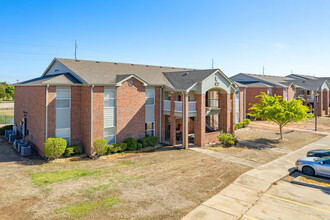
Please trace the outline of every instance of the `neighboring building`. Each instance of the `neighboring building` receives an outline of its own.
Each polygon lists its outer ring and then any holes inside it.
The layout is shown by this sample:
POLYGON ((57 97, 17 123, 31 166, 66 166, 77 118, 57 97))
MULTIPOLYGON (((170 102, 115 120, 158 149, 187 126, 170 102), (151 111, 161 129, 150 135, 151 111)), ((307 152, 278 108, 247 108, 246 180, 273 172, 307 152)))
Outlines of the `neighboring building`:
POLYGON ((244 86, 236 84, 228 78, 218 69, 200 70, 155 66, 79 60, 55 58, 41 77, 15 84, 15 124, 18 128, 19 132, 24 133, 26 141, 32 144, 39 153, 43 156, 43 144, 48 137, 60 137, 66 139, 69 144, 81 144, 84 148, 86 154, 92 154, 92 144, 95 139, 104 138, 110 144, 122 142, 129 137, 137 139, 147 136, 158 136, 161 143, 167 143, 173 145, 181 143, 187 149, 190 141, 199 147, 217 140, 216 136, 219 130, 234 133, 234 123, 243 120, 245 103, 244 86))
POLYGON ((267 75, 241 73, 231 77, 232 80, 237 82, 246 86, 246 101, 247 105, 245 108, 248 114, 250 107, 254 104, 259 102, 259 100, 256 96, 263 92, 269 95, 273 95, 275 94, 283 97, 284 100, 290 101, 294 98, 298 98, 299 97, 305 100, 304 104, 309 106, 312 112, 314 112, 317 103, 317 111, 319 116, 329 115, 329 83, 328 78, 319 78, 315 77, 293 74, 284 77, 267 75), (319 98, 315 99, 317 93, 319 98))

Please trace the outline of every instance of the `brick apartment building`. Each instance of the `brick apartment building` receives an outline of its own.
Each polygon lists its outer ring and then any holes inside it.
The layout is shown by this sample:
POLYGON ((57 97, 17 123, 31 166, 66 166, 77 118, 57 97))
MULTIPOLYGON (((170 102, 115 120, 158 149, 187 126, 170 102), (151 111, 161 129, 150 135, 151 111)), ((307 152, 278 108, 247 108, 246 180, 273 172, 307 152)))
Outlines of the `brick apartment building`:
POLYGON ((187 149, 190 143, 200 146, 216 141, 216 136, 219 130, 234 133, 234 124, 243 120, 246 103, 244 92, 246 87, 229 79, 218 69, 199 70, 180 68, 79 60, 55 58, 50 64, 41 77, 15 84, 15 125, 25 138, 43 156, 43 144, 48 137, 60 137, 66 139, 69 144, 81 144, 88 155, 92 153, 92 144, 95 139, 104 138, 109 144, 123 142, 127 137, 140 138, 147 136, 158 136, 161 143, 167 143, 172 145, 181 144, 187 149))
POLYGON ((330 89, 329 78, 316 77, 294 74, 289 75, 284 77, 278 76, 255 74, 240 73, 230 78, 237 83, 241 84, 241 87, 246 86, 246 105, 244 109, 248 112, 252 104, 259 102, 259 100, 256 96, 263 92, 269 95, 273 95, 275 94, 283 97, 283 99, 290 101, 294 98, 298 98, 299 97, 305 100, 304 104, 310 107, 311 112, 317 111, 317 116, 322 116, 329 115, 329 91, 330 89))

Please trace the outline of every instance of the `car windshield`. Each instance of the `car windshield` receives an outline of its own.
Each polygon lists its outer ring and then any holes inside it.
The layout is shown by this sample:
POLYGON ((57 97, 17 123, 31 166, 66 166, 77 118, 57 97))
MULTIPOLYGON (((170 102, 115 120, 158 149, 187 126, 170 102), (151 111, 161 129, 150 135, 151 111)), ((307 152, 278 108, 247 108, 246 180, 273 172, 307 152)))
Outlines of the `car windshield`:
POLYGON ((330 157, 330 156, 326 156, 328 157, 324 157, 313 160, 316 162, 322 161, 326 159, 329 159, 330 157))

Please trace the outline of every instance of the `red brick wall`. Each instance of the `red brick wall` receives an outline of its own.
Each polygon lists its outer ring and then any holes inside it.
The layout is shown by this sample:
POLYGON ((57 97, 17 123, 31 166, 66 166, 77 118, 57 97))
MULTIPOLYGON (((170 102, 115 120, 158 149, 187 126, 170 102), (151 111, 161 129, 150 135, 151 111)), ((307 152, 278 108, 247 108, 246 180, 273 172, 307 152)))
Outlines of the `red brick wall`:
POLYGON ((325 89, 324 91, 323 89, 323 107, 325 111, 325 115, 329 115, 329 91, 325 89))
POLYGON ((71 89, 71 116, 70 114, 71 120, 70 124, 71 130, 71 144, 74 145, 81 144, 81 137, 82 139, 81 130, 81 120, 82 122, 81 113, 81 87, 79 86, 72 86, 71 89))
POLYGON ((48 130, 48 138, 51 137, 55 137, 56 123, 56 87, 54 86, 50 86, 48 89, 48 130))
MULTIPOLYGON (((225 132, 230 132, 231 124, 232 123, 231 121, 230 102, 231 94, 221 93, 220 96, 220 121, 219 119, 220 125, 220 129, 224 131, 225 132)), ((233 103, 234 105, 234 102, 233 103)), ((233 112, 234 114, 234 111, 233 112)))
POLYGON ((15 87, 14 113, 14 124, 19 127, 23 116, 26 111, 27 123, 27 129, 29 133, 25 140, 33 146, 37 150, 39 154, 43 156, 44 151, 43 149, 43 145, 45 141, 45 132, 46 98, 46 86, 29 86, 25 87, 15 87))
POLYGON ((199 146, 203 146, 205 145, 204 141, 205 141, 204 135, 205 137, 205 95, 201 94, 196 94, 195 97, 196 101, 196 105, 197 115, 195 118, 194 123, 194 141, 195 145, 199 146))
MULTIPOLYGON (((261 94, 261 92, 263 92, 267 94, 267 88, 255 88, 249 87, 251 88, 246 88, 246 110, 248 114, 250 112, 249 109, 254 104, 259 103, 260 99, 261 98, 256 98, 256 96, 261 94)), ((274 90, 273 93, 274 95, 274 90)))
POLYGON ((277 96, 281 96, 284 100, 285 96, 285 92, 283 88, 274 88, 273 86, 272 91, 273 96, 275 93, 277 96))
POLYGON ((117 96, 116 120, 117 130, 117 143, 122 142, 128 137, 132 137, 136 139, 141 138, 145 136, 145 88, 141 82, 133 78, 131 79, 135 82, 133 86, 129 86, 127 81, 122 84, 122 86, 118 87, 116 92, 117 96))
POLYGON ((204 145, 207 144, 217 142, 218 140, 217 135, 220 133, 217 131, 215 132, 205 133, 203 139, 204 139, 203 141, 204 145))
POLYGON ((91 134, 91 128, 90 130, 91 124, 91 97, 91 87, 89 86, 82 86, 81 89, 81 101, 80 99, 81 105, 80 111, 81 129, 81 143, 84 149, 84 152, 88 155, 90 155, 91 150, 90 145, 91 147, 91 138, 90 140, 91 134))
POLYGON ((97 139, 101 139, 104 138, 104 87, 96 86, 93 89, 93 141, 97 139))

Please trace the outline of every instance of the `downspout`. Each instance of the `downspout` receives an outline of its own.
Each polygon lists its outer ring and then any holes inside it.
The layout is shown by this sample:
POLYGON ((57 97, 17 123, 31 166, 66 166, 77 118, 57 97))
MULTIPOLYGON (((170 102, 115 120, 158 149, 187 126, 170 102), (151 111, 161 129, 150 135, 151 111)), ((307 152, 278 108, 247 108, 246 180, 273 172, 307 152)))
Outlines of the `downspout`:
POLYGON ((185 137, 185 115, 184 117, 185 109, 185 94, 186 93, 182 92, 183 97, 182 101, 183 99, 182 106, 182 124, 183 122, 182 131, 182 146, 184 149, 185 137))
POLYGON ((90 114, 91 119, 90 124, 91 122, 90 128, 91 132, 90 143, 91 141, 90 146, 91 146, 90 149, 90 154, 92 157, 93 149, 92 150, 93 142, 93 91, 94 85, 92 85, 91 88, 91 101, 90 99, 91 105, 91 116, 90 114))
POLYGON ((45 116, 46 114, 45 124, 46 122, 45 127, 45 140, 49 139, 48 138, 48 94, 49 84, 47 84, 46 89, 46 109, 45 116))
POLYGON ((161 86, 160 91, 160 121, 159 125, 160 123, 159 132, 159 138, 161 144, 162 141, 162 124, 161 126, 162 118, 162 95, 163 91, 162 93, 163 86, 161 86))

